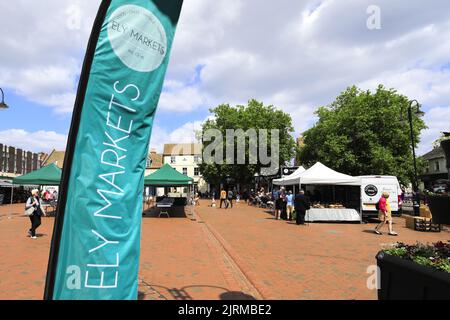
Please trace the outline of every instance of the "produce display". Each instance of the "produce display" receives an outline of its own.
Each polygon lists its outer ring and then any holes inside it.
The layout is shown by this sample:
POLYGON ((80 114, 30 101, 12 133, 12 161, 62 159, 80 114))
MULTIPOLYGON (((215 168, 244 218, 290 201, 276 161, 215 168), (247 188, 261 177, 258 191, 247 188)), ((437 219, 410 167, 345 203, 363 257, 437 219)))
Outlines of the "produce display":
POLYGON ((345 209, 347 208, 343 205, 339 203, 332 204, 328 204, 314 203, 311 207, 315 209, 345 209))

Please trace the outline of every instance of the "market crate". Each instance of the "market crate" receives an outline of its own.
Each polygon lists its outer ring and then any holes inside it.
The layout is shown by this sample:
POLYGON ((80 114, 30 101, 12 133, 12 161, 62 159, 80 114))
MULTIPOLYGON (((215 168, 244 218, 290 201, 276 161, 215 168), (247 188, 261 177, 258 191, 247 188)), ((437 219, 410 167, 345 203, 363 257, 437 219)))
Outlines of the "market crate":
POLYGON ((419 217, 415 217, 414 222, 415 220, 415 230, 425 232, 441 232, 441 226, 437 224, 433 224, 431 219, 427 218, 419 217))
POLYGON ((407 228, 418 231, 425 232, 441 232, 441 226, 436 224, 433 224, 431 219, 429 218, 421 217, 417 217, 408 215, 404 215, 406 228, 407 228))

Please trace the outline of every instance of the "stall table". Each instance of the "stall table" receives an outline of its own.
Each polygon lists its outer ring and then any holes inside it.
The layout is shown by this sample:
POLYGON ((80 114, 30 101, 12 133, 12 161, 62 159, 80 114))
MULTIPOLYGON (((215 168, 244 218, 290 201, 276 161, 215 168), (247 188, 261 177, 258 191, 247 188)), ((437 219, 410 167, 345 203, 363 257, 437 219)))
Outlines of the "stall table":
POLYGON ((316 208, 312 208, 306 212, 305 221, 309 222, 322 221, 352 221, 361 222, 361 217, 357 210, 353 209, 346 209, 316 208))
POLYGON ((170 218, 169 211, 173 206, 175 201, 175 199, 173 198, 165 198, 159 202, 157 202, 156 207, 161 209, 159 216, 160 218, 163 214, 170 218))
POLYGON ((49 206, 52 210, 52 212, 56 212, 57 206, 57 202, 55 201, 43 201, 42 200, 41 205, 44 209, 46 213, 47 213, 49 206))

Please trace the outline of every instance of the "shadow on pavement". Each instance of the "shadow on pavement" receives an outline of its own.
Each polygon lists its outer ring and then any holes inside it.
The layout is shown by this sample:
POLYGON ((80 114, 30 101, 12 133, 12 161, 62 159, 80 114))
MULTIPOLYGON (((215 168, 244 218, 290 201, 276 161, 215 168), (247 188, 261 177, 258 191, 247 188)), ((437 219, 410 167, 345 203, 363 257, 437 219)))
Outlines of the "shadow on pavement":
POLYGON ((139 291, 138 296, 138 300, 147 300, 152 298, 162 300, 168 300, 159 290, 170 293, 172 299, 179 301, 189 301, 194 299, 187 291, 190 289, 217 289, 223 291, 219 296, 219 300, 257 300, 254 297, 243 292, 237 291, 230 291, 227 289, 222 287, 205 285, 195 285, 187 286, 180 288, 168 288, 163 286, 153 285, 148 284, 143 281, 143 285, 148 288, 150 292, 145 292, 139 291))
POLYGON ((233 292, 226 292, 220 295, 220 300, 256 300, 253 296, 246 294, 242 292, 235 292, 231 291, 233 292))
POLYGON ((188 215, 189 211, 185 209, 187 207, 183 207, 179 206, 181 207, 173 207, 166 211, 169 213, 169 217, 165 214, 164 213, 160 216, 161 211, 165 212, 166 210, 167 209, 155 208, 151 208, 143 212, 143 218, 157 218, 166 219, 170 217, 171 218, 188 218, 188 215))

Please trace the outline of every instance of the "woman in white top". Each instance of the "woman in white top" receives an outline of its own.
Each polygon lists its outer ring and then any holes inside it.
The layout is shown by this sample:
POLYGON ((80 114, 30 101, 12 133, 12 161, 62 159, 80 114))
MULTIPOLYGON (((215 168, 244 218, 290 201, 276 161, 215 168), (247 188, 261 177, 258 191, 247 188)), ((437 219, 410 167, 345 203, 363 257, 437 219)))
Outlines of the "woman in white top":
POLYGON ((31 208, 34 208, 34 212, 29 216, 31 223, 31 227, 28 232, 28 234, 32 239, 36 239, 36 230, 41 224, 41 216, 45 214, 41 204, 41 200, 39 197, 39 192, 37 189, 33 189, 31 193, 32 193, 32 196, 28 198, 27 203, 26 201, 25 209, 27 210, 31 208))

